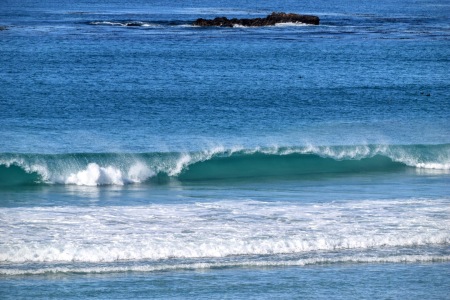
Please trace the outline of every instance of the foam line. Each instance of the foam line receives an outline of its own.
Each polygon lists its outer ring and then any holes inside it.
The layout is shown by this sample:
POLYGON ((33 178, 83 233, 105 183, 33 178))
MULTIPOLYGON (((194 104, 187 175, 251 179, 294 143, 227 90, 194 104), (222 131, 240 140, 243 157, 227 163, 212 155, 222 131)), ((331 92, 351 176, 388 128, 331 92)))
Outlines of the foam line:
POLYGON ((302 254, 320 251, 336 251, 344 253, 350 250, 366 251, 370 249, 432 247, 450 244, 450 236, 447 217, 450 213, 449 199, 427 199, 354 201, 338 203, 311 204, 293 203, 266 203, 250 201, 228 201, 209 203, 111 207, 40 207, 24 210, 9 208, 0 209, 2 239, 0 243, 0 263, 54 263, 58 262, 109 263, 118 261, 165 260, 173 258, 222 258, 230 256, 255 255, 302 254))
POLYGON ((41 275, 73 273, 93 274, 112 273, 137 272, 154 272, 165 271, 188 270, 203 270, 219 268, 251 268, 258 267, 262 268, 273 267, 299 267, 315 265, 346 264, 366 264, 389 263, 429 263, 450 262, 450 256, 416 255, 399 255, 387 257, 370 257, 346 256, 338 258, 314 258, 302 259, 291 261, 278 261, 274 260, 260 261, 221 262, 205 262, 153 265, 143 264, 124 266, 91 266, 87 267, 77 266, 56 266, 38 267, 29 269, 11 268, 4 269, 0 268, 0 275, 12 276, 29 275, 41 275))

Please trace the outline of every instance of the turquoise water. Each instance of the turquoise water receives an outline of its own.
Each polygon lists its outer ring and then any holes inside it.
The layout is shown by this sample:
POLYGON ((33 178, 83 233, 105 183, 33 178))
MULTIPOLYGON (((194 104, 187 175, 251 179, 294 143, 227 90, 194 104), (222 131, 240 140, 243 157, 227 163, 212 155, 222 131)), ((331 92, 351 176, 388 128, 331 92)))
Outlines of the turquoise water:
POLYGON ((342 3, 285 1, 281 3, 185 1, 109 1, 3 2, 0 8, 0 83, 0 298, 34 298, 321 298, 412 298, 447 299, 449 292, 450 230, 450 100, 449 96, 450 6, 444 1, 379 1, 375 4, 350 1, 342 3), (287 24, 257 28, 201 28, 190 25, 197 17, 262 17, 274 11, 295 12, 320 16, 321 25, 287 24))

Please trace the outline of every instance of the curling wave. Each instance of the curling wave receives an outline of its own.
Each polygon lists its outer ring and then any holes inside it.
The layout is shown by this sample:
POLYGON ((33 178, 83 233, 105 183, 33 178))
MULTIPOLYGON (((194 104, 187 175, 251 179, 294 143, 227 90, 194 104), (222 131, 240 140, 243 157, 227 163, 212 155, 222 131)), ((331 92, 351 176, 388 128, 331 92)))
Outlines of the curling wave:
POLYGON ((450 172, 450 144, 436 145, 378 145, 281 147, 246 149, 241 148, 227 149, 220 147, 198 152, 190 152, 114 153, 36 154, 20 154, 8 153, 0 154, 0 185, 66 184, 94 186, 99 185, 121 185, 151 181, 158 182, 173 178, 181 181, 247 179, 266 177, 275 178, 288 178, 314 175, 377 172, 395 172, 413 168, 445 173, 450 172))

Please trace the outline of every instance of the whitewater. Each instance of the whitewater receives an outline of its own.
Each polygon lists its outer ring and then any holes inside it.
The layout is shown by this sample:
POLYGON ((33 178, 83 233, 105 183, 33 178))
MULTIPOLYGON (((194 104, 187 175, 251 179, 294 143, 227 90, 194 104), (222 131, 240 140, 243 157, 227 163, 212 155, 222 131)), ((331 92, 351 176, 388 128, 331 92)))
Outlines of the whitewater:
POLYGON ((2 220, 3 239, 0 245, 1 274, 37 274, 45 272, 75 272, 127 270, 163 270, 167 268, 194 268, 204 260, 206 265, 259 265, 319 264, 350 261, 365 262, 449 261, 450 234, 447 229, 449 220, 449 198, 431 200, 421 199, 403 199, 376 201, 343 201, 335 203, 308 204, 244 201, 224 201, 209 203, 137 206, 102 207, 98 208, 66 207, 18 209, 2 209, 0 216, 2 220), (24 268, 24 264, 30 264, 32 269, 24 268))

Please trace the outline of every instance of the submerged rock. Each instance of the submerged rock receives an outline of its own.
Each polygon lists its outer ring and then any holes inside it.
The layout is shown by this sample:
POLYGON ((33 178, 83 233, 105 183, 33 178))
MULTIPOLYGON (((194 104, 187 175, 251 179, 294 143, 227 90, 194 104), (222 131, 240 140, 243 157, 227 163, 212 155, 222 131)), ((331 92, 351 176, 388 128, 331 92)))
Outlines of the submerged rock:
POLYGON ((9 29, 5 26, 0 26, 0 31, 5 30, 9 29))
POLYGON ((311 15, 303 15, 291 13, 279 13, 273 12, 273 13, 264 18, 242 19, 232 18, 234 19, 229 19, 225 17, 218 17, 211 20, 199 18, 192 24, 195 26, 200 26, 204 27, 209 26, 230 27, 237 26, 246 26, 250 27, 269 26, 274 25, 280 23, 302 23, 315 25, 319 25, 319 17, 311 15))

